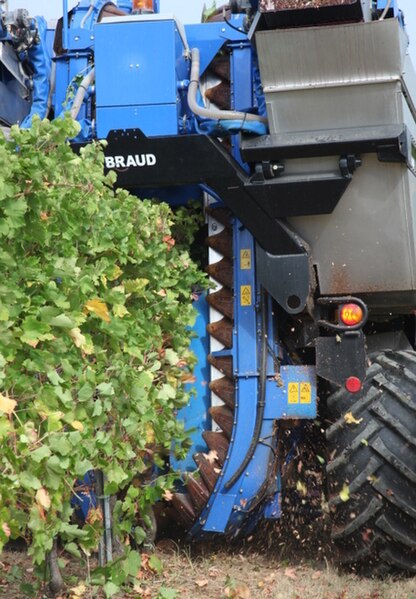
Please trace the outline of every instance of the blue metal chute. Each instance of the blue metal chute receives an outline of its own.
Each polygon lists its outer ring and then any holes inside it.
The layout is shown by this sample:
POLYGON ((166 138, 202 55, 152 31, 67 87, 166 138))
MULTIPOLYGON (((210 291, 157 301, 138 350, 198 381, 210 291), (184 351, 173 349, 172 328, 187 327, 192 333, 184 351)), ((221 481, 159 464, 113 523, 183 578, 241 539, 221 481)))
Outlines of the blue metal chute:
POLYGON ((22 129, 30 127, 34 116, 37 115, 42 119, 46 117, 48 112, 50 92, 50 78, 52 63, 47 38, 47 27, 46 20, 42 17, 36 17, 36 23, 38 32, 39 42, 33 45, 28 51, 28 58, 33 68, 34 72, 32 80, 33 84, 31 111, 21 124, 22 129))

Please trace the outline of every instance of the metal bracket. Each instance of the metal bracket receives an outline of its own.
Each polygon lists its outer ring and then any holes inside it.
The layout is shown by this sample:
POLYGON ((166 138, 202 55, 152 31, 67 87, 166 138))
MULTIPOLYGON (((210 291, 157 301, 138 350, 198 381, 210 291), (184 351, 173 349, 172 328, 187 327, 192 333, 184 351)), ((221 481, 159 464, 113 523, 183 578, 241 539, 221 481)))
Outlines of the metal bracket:
POLYGON ((285 311, 291 314, 297 314, 304 310, 310 290, 309 259, 307 254, 289 255, 271 255, 257 244, 256 252, 257 274, 259 281, 285 311))

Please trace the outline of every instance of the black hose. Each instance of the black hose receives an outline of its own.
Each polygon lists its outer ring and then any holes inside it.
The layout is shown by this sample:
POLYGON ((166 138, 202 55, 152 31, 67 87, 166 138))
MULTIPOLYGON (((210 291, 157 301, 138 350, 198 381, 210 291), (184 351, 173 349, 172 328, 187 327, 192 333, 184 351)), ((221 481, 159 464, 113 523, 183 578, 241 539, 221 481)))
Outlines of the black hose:
POLYGON ((267 368, 268 345, 267 336, 267 311, 266 292, 262 287, 260 304, 261 308, 261 328, 260 332, 261 338, 261 342, 259 362, 259 385, 255 427, 252 440, 244 459, 237 470, 227 482, 224 486, 224 490, 229 490, 244 472, 249 464, 254 454, 259 441, 262 427, 265 408, 265 403, 267 368))

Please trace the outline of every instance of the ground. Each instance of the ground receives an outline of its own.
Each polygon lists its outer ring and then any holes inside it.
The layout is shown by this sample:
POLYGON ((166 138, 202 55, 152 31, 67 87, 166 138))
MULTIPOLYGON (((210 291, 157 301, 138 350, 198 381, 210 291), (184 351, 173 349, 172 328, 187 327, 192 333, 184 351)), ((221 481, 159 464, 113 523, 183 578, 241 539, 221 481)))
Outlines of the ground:
MULTIPOLYGON (((416 599, 416 578, 397 580, 365 580, 351 574, 340 574, 332 566, 327 555, 328 549, 322 543, 322 527, 320 523, 305 528, 301 535, 295 531, 290 538, 275 529, 265 529, 249 540, 226 548, 224 544, 188 546, 176 544, 166 540, 159 543, 155 551, 163 565, 163 572, 159 574, 144 573, 142 578, 137 580, 136 592, 119 594, 115 598, 172 599, 176 596, 168 589, 175 590, 177 599, 386 599, 416 599)), ((26 597, 20 589, 21 581, 29 582, 34 574, 25 551, 6 551, 2 557, 2 569, 0 573, 0 597, 14 599, 26 597)), ((75 576, 86 576, 86 567, 71 559, 66 565, 64 572, 68 586, 76 589, 64 595, 65 599, 90 599, 102 596, 94 589, 75 584, 75 576)), ((40 599, 46 596, 39 592, 36 597, 40 599)))

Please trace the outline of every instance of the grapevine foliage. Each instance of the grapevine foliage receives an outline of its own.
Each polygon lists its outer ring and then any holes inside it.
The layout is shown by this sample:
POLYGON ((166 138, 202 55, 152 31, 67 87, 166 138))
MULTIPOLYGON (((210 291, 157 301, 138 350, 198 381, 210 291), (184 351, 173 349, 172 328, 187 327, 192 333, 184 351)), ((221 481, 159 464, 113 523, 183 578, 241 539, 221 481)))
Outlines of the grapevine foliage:
MULTIPOLYGON (((26 537, 35 564, 42 564, 57 534, 68 551, 77 555, 94 551, 103 528, 101 515, 93 510, 83 528, 74 523, 71 502, 74 486, 89 470, 102 470, 106 481, 106 494, 113 495, 127 488, 116 507, 116 534, 125 540, 131 531, 134 518, 162 496, 172 483, 172 474, 158 474, 174 440, 181 451, 186 443, 182 424, 174 419, 175 410, 189 401, 183 385, 191 378, 192 356, 189 351, 190 329, 195 317, 191 299, 193 285, 205 286, 204 277, 183 248, 171 238, 172 214, 168 205, 139 200, 123 190, 114 191, 115 173, 104 174, 102 145, 89 144, 76 155, 66 141, 77 134, 77 124, 68 117, 52 122, 36 120, 29 131, 12 127, 10 140, 0 139, 0 551, 10 538, 26 537)), ((129 572, 138 560, 131 553, 127 568, 118 570, 129 572)), ((136 526, 136 533, 140 538, 144 532, 136 526)))

